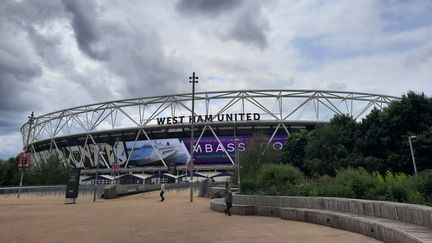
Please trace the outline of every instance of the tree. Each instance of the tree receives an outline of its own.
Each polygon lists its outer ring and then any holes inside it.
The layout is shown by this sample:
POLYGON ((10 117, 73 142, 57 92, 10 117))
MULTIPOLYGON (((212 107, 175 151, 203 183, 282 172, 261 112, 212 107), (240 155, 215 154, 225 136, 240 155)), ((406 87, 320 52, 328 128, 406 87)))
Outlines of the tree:
POLYGON ((56 154, 51 154, 45 162, 41 164, 39 168, 33 172, 37 175, 37 177, 35 183, 36 184, 42 185, 46 185, 65 184, 67 179, 67 172, 68 174, 67 168, 64 167, 58 155, 56 154))
POLYGON ((356 136, 358 125, 352 118, 344 115, 336 115, 330 122, 329 124, 320 125, 310 134, 309 141, 305 148, 305 170, 308 174, 312 175, 316 174, 321 175, 327 174, 333 176, 336 174, 337 169, 349 167, 356 167, 360 158, 359 154, 354 149, 357 138, 356 136))
MULTIPOLYGON (((413 173, 410 151, 408 143, 408 136, 415 135, 423 139, 422 134, 425 134, 432 125, 432 99, 425 96, 423 93, 417 94, 411 91, 400 100, 391 102, 388 107, 380 111, 376 110, 372 111, 361 123, 358 137, 361 138, 356 145, 357 149, 363 154, 363 157, 372 157, 384 163, 378 167, 397 172, 413 173)), ((418 164, 424 165, 423 169, 430 168, 431 165, 426 156, 430 150, 424 150, 420 149, 418 155, 418 164)), ((424 138, 427 145, 427 136, 424 138)), ((421 142, 418 139, 416 143, 421 142)))
POLYGON ((309 132, 305 130, 302 130, 298 132, 291 135, 284 146, 282 156, 282 163, 289 164, 291 164, 299 168, 303 171, 307 173, 306 171, 306 167, 304 166, 305 152, 305 147, 308 143, 310 139, 309 138, 309 132))
POLYGON ((269 146, 268 142, 269 138, 262 134, 254 134, 252 138, 246 143, 245 150, 239 153, 239 158, 241 162, 241 179, 254 179, 256 176, 258 171, 263 164, 272 163, 280 163, 281 156, 281 152, 273 150, 271 146, 269 146))
POLYGON ((0 160, 0 185, 3 186, 14 186, 18 185, 20 178, 18 167, 18 161, 19 157, 14 157, 10 158, 6 161, 0 160))

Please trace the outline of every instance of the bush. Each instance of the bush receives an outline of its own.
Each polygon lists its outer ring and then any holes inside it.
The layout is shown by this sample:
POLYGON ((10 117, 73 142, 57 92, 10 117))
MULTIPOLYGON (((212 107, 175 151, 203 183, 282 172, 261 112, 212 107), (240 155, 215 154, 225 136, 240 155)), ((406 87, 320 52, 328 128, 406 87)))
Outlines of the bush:
POLYGON ((273 195, 280 195, 287 194, 289 189, 294 185, 300 184, 304 179, 303 173, 296 167, 288 164, 264 164, 258 172, 258 183, 262 186, 266 193, 273 195))
POLYGON ((432 170, 428 170, 420 172, 416 178, 416 185, 420 194, 423 196, 426 203, 426 204, 431 205, 432 205, 432 170))
POLYGON ((240 185, 240 189, 242 194, 250 194, 254 193, 258 191, 258 184, 255 180, 249 179, 243 179, 245 180, 241 180, 240 185))
POLYGON ((333 184, 330 186, 329 191, 330 196, 343 197, 354 198, 358 198, 365 199, 370 197, 371 193, 375 188, 375 181, 372 175, 363 168, 357 169, 347 169, 340 171, 338 171, 335 179, 333 184))
POLYGON ((316 182, 312 181, 306 181, 306 182, 296 185, 293 186, 289 191, 289 195, 296 196, 320 196, 319 186, 318 186, 316 182))
POLYGON ((385 178, 385 181, 387 189, 387 195, 390 200, 398 202, 413 203, 420 204, 424 204, 424 197, 419 190, 419 188, 422 183, 422 178, 418 178, 417 176, 408 176, 403 173, 399 173, 393 174, 387 170, 385 178))

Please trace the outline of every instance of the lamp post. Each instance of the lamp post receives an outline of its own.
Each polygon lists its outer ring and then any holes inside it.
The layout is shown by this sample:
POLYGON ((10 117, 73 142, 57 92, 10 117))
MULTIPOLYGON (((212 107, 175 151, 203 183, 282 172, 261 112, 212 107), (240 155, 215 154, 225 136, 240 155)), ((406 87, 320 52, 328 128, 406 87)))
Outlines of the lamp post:
POLYGON ((190 174, 191 172, 190 179, 190 202, 193 202, 193 185, 192 181, 193 177, 194 161, 194 150, 193 152, 194 146, 194 122, 195 118, 194 105, 195 87, 195 83, 198 83, 198 77, 196 76, 194 71, 192 77, 189 77, 189 83, 192 83, 192 109, 191 114, 192 112, 191 121, 191 135, 190 154, 190 169, 191 167, 190 174))
POLYGON ((112 148, 114 160, 112 164, 112 173, 114 180, 114 184, 117 184, 117 180, 116 177, 119 170, 119 165, 118 160, 119 160, 117 156, 117 147, 119 142, 119 138, 117 136, 114 143, 114 144, 112 148))
MULTIPOLYGON (((29 117, 27 118, 29 118, 28 125, 29 123, 28 135, 26 141, 26 145, 25 152, 31 153, 30 152, 29 142, 30 140, 30 136, 32 125, 35 119, 34 114, 34 112, 33 111, 29 117)), ((22 187, 24 171, 24 168, 21 168, 21 174, 19 186, 19 189, 17 197, 19 200, 20 196, 22 187)))
POLYGON ((99 157, 102 156, 103 156, 104 152, 100 151, 100 149, 98 146, 98 155, 96 161, 97 165, 96 166, 96 173, 95 178, 94 189, 93 202, 97 201, 96 200, 96 194, 98 182, 99 168, 99 157))
POLYGON ((238 182, 238 188, 240 193, 240 160, 238 150, 238 143, 239 139, 236 138, 235 141, 235 158, 237 166, 237 171, 238 169, 237 173, 238 173, 237 177, 238 181, 237 184, 238 182))
POLYGON ((410 136, 408 137, 410 149, 413 163, 414 171, 415 175, 417 175, 417 170, 415 160, 414 153, 411 140, 412 138, 416 138, 416 136, 410 136))

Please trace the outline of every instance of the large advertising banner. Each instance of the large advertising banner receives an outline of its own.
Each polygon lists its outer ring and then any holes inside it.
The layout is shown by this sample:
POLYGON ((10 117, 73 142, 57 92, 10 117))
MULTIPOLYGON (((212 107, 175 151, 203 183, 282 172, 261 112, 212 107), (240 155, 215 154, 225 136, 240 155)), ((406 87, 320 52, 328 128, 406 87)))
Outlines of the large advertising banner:
MULTIPOLYGON (((129 163, 130 166, 158 166, 163 165, 161 158, 168 164, 184 165, 190 160, 190 138, 172 138, 168 139, 142 140, 137 142, 131 141, 126 142, 126 149, 130 158, 129 163)), ((219 141, 214 137, 202 137, 194 148, 194 163, 198 165, 223 164, 232 164, 231 160, 235 162, 235 155, 236 141, 233 136, 220 136, 219 141)), ((281 150, 287 139, 287 135, 275 135, 270 143, 271 147, 276 150, 281 150)), ((236 136, 239 153, 245 150, 247 142, 253 137, 251 136, 236 136)))
POLYGON ((175 162, 177 165, 184 164, 190 159, 190 155, 187 149, 181 140, 177 138, 172 138, 170 139, 142 140, 136 142, 132 141, 126 142, 126 149, 130 158, 128 165, 133 166, 158 166, 162 165, 161 157, 167 164, 175 162))

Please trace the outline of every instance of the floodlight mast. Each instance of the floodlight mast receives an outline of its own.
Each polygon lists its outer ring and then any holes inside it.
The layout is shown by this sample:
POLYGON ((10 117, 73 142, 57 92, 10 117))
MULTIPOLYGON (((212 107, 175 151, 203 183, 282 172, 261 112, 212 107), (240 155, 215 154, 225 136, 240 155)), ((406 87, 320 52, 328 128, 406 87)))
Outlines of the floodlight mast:
MULTIPOLYGON (((190 162, 189 160, 190 166, 189 164, 190 170, 190 202, 193 202, 193 185, 192 180, 193 180, 194 160, 194 131, 195 113, 194 109, 195 89, 195 83, 198 83, 198 76, 195 76, 195 72, 194 71, 192 77, 189 77, 189 83, 192 83, 192 107, 191 114, 192 112, 191 121, 191 132, 190 151, 190 162)), ((187 176, 187 171, 186 174, 187 176)))
MULTIPOLYGON (((29 123, 28 135, 26 141, 26 145, 25 152, 31 153, 30 152, 30 148, 29 144, 30 136, 32 125, 35 119, 34 114, 34 112, 33 111, 29 117, 27 118, 29 118, 28 125, 29 123)), ((19 200, 20 196, 22 187, 24 172, 25 167, 24 167, 22 168, 21 169, 21 175, 20 180, 18 193, 17 197, 19 200)))

